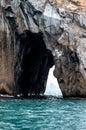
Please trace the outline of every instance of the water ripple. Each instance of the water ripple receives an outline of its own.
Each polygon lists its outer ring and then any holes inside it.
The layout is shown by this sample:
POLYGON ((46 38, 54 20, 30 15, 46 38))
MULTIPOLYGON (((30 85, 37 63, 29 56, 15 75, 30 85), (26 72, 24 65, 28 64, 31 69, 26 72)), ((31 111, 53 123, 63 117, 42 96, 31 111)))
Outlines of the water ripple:
POLYGON ((26 99, 22 100, 1 100, 0 103, 0 130, 85 130, 86 128, 86 100, 29 100, 26 99))

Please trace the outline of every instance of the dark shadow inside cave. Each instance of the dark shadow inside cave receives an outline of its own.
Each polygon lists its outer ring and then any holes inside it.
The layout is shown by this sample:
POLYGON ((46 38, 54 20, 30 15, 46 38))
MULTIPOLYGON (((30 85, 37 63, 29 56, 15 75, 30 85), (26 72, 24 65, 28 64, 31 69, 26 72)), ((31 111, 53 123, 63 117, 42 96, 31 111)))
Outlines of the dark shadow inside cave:
POLYGON ((19 48, 18 58, 15 67, 15 80, 19 87, 20 94, 21 92, 23 96, 34 95, 38 95, 44 93, 46 87, 46 83, 48 75, 49 69, 54 65, 53 56, 50 50, 46 49, 46 46, 44 42, 42 33, 33 33, 27 30, 21 34, 20 33, 19 38, 20 43, 19 41, 20 50, 19 48))

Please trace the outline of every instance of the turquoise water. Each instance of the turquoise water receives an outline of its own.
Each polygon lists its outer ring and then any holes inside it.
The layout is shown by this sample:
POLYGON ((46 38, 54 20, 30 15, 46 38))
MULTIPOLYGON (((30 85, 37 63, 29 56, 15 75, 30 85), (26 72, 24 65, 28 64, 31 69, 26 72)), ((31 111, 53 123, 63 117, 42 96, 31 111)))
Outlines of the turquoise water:
POLYGON ((86 130, 86 100, 67 100, 57 99, 59 100, 51 99, 52 100, 46 99, 47 100, 41 99, 33 99, 35 100, 29 99, 10 99, 12 100, 7 99, 5 100, 0 100, 0 130, 86 130))

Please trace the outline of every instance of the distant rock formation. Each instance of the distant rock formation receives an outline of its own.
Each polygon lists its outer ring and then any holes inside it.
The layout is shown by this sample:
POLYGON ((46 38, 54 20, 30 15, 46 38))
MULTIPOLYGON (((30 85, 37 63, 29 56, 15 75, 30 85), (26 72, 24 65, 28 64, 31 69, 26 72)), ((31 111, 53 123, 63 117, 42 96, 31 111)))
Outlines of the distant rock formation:
POLYGON ((14 93, 21 93, 26 96, 28 93, 32 94, 36 94, 43 93, 45 89, 49 68, 55 63, 55 67, 54 74, 58 81, 60 87, 62 91, 64 97, 86 97, 86 11, 80 12, 81 11, 76 12, 75 6, 68 8, 64 8, 61 3, 56 5, 55 1, 49 0, 1 0, 0 3, 0 82, 7 83, 8 85, 14 93), (44 49, 42 49, 42 44, 43 42, 44 49), (32 82, 30 79, 32 76, 32 82), (41 81, 44 83, 41 85, 41 81), (54 58, 54 63, 52 62, 54 58), (40 65, 42 61, 42 66, 40 65), (31 73, 33 75, 30 77, 31 73), (32 39, 31 37, 32 34, 32 39))

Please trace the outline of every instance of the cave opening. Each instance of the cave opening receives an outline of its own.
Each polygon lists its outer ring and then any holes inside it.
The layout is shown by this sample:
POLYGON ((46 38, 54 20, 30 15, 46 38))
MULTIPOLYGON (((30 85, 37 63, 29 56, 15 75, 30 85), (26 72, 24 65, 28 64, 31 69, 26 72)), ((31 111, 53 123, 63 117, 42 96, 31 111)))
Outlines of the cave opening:
POLYGON ((45 91, 47 79, 49 70, 54 64, 53 56, 50 50, 47 49, 43 39, 43 34, 39 32, 40 33, 33 33, 30 31, 26 30, 19 36, 20 38, 20 47, 18 56, 17 65, 15 65, 20 67, 15 67, 18 75, 18 78, 16 75, 16 82, 18 83, 19 89, 22 95, 26 97, 26 96, 31 95, 39 95, 44 93, 45 91))

